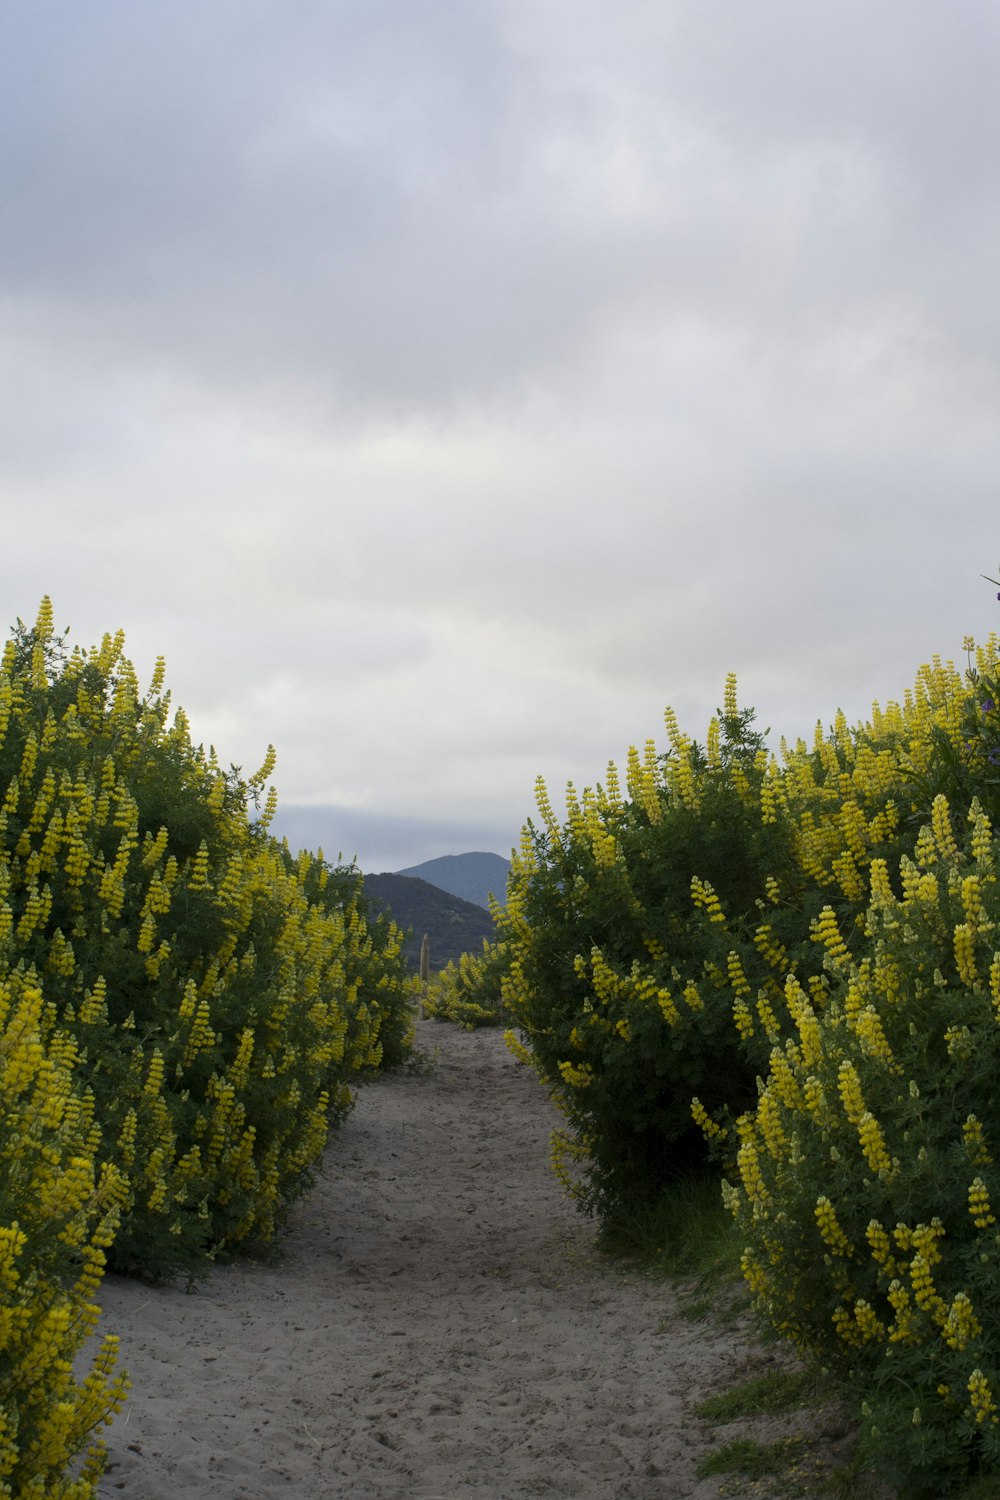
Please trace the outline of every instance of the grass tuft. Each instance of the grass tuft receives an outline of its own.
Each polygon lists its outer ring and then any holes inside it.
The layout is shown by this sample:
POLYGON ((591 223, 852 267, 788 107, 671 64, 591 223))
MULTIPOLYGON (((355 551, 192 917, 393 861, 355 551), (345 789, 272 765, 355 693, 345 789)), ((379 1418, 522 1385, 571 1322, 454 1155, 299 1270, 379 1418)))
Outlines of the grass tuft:
POLYGON ((743 1246, 741 1234, 722 1202, 719 1175, 706 1171, 679 1178, 657 1199, 634 1210, 619 1210, 614 1218, 603 1223, 598 1242, 601 1250, 641 1262, 647 1269, 671 1276, 697 1274, 699 1278, 730 1279, 739 1276, 739 1259, 743 1246))
POLYGON ((750 1479, 760 1479, 781 1476, 802 1455, 805 1440, 800 1437, 791 1437, 772 1442, 761 1443, 749 1438, 739 1438, 722 1445, 707 1455, 700 1463, 696 1472, 699 1479, 726 1473, 736 1472, 750 1479))
POLYGON ((760 1416, 781 1414, 813 1404, 819 1394, 816 1376, 811 1371, 776 1369, 747 1380, 732 1389, 714 1395, 703 1402, 696 1409, 696 1415, 706 1420, 718 1423, 726 1423, 760 1416))

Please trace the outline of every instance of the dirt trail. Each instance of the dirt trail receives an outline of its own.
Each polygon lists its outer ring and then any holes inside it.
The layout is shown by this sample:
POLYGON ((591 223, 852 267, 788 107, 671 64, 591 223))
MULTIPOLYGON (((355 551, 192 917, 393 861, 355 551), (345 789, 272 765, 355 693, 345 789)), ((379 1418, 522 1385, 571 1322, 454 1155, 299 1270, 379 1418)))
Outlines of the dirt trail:
POLYGON ((691 1415, 696 1402, 747 1364, 748 1351, 730 1335, 678 1318, 671 1291, 624 1272, 591 1250, 592 1227, 566 1200, 547 1167, 553 1111, 534 1077, 510 1056, 498 1031, 469 1032, 421 1021, 417 1045, 438 1058, 431 1071, 387 1077, 362 1089, 356 1108, 328 1150, 323 1177, 295 1214, 282 1265, 222 1267, 193 1295, 109 1278, 103 1288, 104 1323, 119 1334, 134 1393, 109 1434, 110 1463, 100 1491, 103 1500, 522 1500, 716 1500, 719 1485, 695 1478, 696 1463, 713 1438, 691 1415))

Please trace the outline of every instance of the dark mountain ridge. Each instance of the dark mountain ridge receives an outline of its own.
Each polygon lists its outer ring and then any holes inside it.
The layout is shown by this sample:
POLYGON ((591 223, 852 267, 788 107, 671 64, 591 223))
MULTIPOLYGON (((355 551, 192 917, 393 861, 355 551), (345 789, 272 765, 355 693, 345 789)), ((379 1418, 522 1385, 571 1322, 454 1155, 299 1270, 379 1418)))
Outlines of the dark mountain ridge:
POLYGON ((395 873, 401 876, 421 879, 463 900, 488 909, 490 894, 494 895, 501 905, 505 900, 510 861, 497 854, 484 852, 473 852, 457 855, 448 855, 428 860, 416 866, 403 869, 395 873))
POLYGON ((411 932, 403 948, 404 955, 415 972, 419 970, 420 947, 424 933, 428 935, 430 948, 429 963, 431 971, 438 971, 467 952, 480 953, 483 940, 494 938, 494 924, 491 915, 479 905, 465 900, 422 879, 395 873, 364 875, 364 891, 374 910, 388 911, 398 927, 411 932))

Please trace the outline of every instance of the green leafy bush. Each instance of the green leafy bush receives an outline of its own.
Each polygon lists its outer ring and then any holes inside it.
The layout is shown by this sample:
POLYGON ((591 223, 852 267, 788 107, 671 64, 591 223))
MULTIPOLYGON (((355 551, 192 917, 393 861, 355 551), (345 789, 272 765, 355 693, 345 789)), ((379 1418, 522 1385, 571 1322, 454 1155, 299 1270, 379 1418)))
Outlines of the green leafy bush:
POLYGON ((705 1158, 704 1142, 690 1115, 693 1094, 710 1113, 748 1105, 766 1049, 748 1019, 743 1035, 733 1025, 733 1001, 763 985, 780 1000, 781 990, 769 973, 772 960, 754 941, 772 872, 793 870, 793 851, 787 826, 762 821, 760 802, 768 758, 751 726, 753 713, 737 711, 734 683, 728 684, 726 714, 711 726, 705 751, 683 737, 670 716, 672 751, 661 759, 650 742, 643 757, 630 751, 626 798, 612 765, 605 786, 567 794, 567 821, 561 826, 539 784, 540 826, 528 823, 511 870, 506 907, 497 914, 509 970, 503 980, 503 1000, 535 1066, 558 1100, 588 1161, 589 1187, 578 1196, 607 1220, 629 1213, 705 1158))
POLYGON ((511 1019, 504 1006, 502 988, 503 980, 509 969, 508 953, 505 944, 484 940, 481 954, 464 953, 457 962, 452 961, 432 979, 423 999, 424 1011, 428 1017, 457 1024, 467 1029, 508 1024, 511 1019))
POLYGON ((309 904, 326 912, 343 927, 344 943, 342 983, 347 1007, 361 1021, 376 1027, 377 1045, 359 1065, 366 1071, 394 1069, 406 1061, 412 1050, 419 980, 412 974, 403 951, 406 935, 385 912, 374 911, 365 896, 364 877, 355 866, 329 866, 320 853, 316 856, 301 852, 294 864, 309 904))
POLYGON ((936 659, 920 671, 912 691, 853 730, 839 712, 830 731, 769 756, 747 710, 739 711, 733 678, 703 747, 684 736, 668 710, 669 752, 630 750, 625 796, 612 765, 605 785, 578 795, 568 788, 566 820, 560 824, 540 783, 538 825, 528 823, 515 859, 498 929, 509 959, 503 999, 534 1065, 567 1114, 575 1153, 589 1158, 589 1188, 577 1196, 607 1221, 630 1214, 706 1156, 701 1129, 722 1141, 735 1114, 751 1106, 772 1045, 789 1027, 785 983, 792 972, 818 1009, 825 1005, 827 939, 858 955, 863 950, 872 861, 897 868, 930 811, 945 750, 969 766, 992 753, 969 748, 969 716, 996 668, 997 642, 993 639, 975 655, 977 680, 936 659))
POLYGON ((207 1258, 272 1238, 292 1199, 306 1186, 329 1129, 351 1107, 350 1077, 382 1062, 382 1029, 397 1052, 406 1046, 406 993, 390 929, 372 937, 353 898, 324 863, 305 853, 295 860, 267 832, 275 794, 259 807, 274 755, 249 779, 192 743, 183 712, 171 716, 160 662, 148 693, 141 694, 120 633, 90 651, 68 649, 54 633, 47 599, 32 630, 19 626, 5 649, 0 677, 0 971, 39 975, 61 1026, 79 1039, 82 1077, 93 1091, 104 1156, 120 1168, 129 1187, 111 1263, 159 1277, 198 1269, 207 1258))
POLYGON ((114 1375, 118 1339, 107 1334, 82 1378, 74 1374, 73 1362, 96 1326, 99 1310, 92 1300, 103 1274, 105 1253, 116 1227, 122 1183, 116 1169, 99 1163, 101 1131, 94 1121, 93 1100, 76 1086, 73 1075, 79 1052, 72 1038, 55 1029, 52 1009, 35 983, 14 974, 0 984, 0 1493, 22 1500, 91 1500, 104 1465, 104 1449, 95 1434, 120 1408, 129 1384, 123 1375, 114 1375))
POLYGON ((976 803, 966 837, 956 836, 945 799, 939 796, 911 859, 901 860, 897 895, 885 865, 875 864, 864 955, 853 960, 831 934, 828 941, 829 999, 819 1011, 792 978, 788 1001, 796 1023, 794 1036, 775 1047, 756 1109, 740 1121, 739 1182, 727 1188, 729 1201, 746 1237, 745 1272, 760 1307, 780 1333, 846 1371, 863 1395, 868 1446, 903 1479, 922 1474, 936 1491, 978 1466, 1000 1470, 1000 1121, 996 1085, 1000 1064, 1000 844, 976 803))

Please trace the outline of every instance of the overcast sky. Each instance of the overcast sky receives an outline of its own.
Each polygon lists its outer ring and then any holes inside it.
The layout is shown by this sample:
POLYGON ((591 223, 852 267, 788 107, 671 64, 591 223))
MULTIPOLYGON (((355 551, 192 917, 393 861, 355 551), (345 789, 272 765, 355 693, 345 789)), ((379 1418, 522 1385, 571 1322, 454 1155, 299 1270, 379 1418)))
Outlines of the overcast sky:
POLYGON ((160 653, 196 736, 251 771, 274 742, 282 817, 293 840, 381 871, 476 848, 510 853, 543 773, 558 804, 564 783, 593 784, 633 741, 662 740, 666 704, 700 738, 733 669, 762 726, 793 737, 902 693, 931 653, 962 660, 962 637, 1000 627, 997 592, 979 579, 1000 563, 1000 7, 968 0, 269 0, 5 0, 0 12, 0 575, 6 624, 33 617, 43 593, 81 645, 121 626, 141 677, 160 653))

